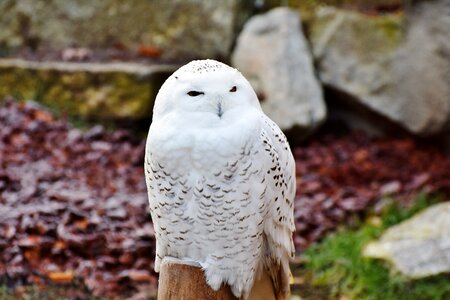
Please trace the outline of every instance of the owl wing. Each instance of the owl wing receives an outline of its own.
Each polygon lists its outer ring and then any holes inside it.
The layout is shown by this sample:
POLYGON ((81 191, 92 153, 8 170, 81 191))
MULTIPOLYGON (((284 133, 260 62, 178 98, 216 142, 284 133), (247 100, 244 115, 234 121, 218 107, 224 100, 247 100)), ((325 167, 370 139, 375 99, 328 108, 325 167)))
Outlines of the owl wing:
POLYGON ((295 162, 285 135, 275 123, 267 117, 263 115, 262 120, 263 121, 260 137, 264 147, 264 154, 266 158, 261 160, 264 165, 262 169, 266 170, 266 184, 267 188, 265 198, 267 206, 267 212, 264 229, 266 253, 264 260, 264 266, 272 279, 276 291, 279 297, 285 298, 289 292, 289 259, 295 255, 295 250, 292 238, 292 233, 295 229, 293 211, 293 205, 296 191, 295 170, 295 162))
POLYGON ((186 176, 182 176, 178 173, 174 172, 169 172, 164 166, 154 159, 152 153, 153 147, 149 146, 150 138, 147 143, 147 148, 144 167, 149 200, 149 206, 156 237, 156 255, 154 267, 155 271, 159 272, 162 259, 170 252, 168 248, 173 244, 180 246, 172 251, 172 255, 176 257, 182 257, 185 251, 185 247, 189 242, 185 235, 192 230, 192 218, 186 219, 187 217, 182 214, 184 200, 192 197, 192 189, 188 186, 186 176), (179 251, 180 255, 176 255, 179 251), (179 219, 183 217, 181 221, 179 219))

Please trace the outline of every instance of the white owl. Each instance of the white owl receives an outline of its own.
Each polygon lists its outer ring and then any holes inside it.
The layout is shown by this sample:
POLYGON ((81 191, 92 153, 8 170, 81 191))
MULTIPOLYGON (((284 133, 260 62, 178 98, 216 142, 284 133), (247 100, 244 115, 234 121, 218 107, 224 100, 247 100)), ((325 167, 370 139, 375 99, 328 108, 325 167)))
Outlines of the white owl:
POLYGON ((156 235, 156 250, 155 271, 159 271, 161 260, 166 256, 195 261, 202 266, 209 285, 216 291, 224 282, 230 286, 235 296, 247 298, 256 279, 264 272, 269 275, 273 283, 277 298, 286 296, 289 292, 289 259, 295 252, 291 235, 294 230, 293 213, 293 203, 296 189, 294 160, 286 139, 279 127, 263 113, 255 93, 247 80, 235 69, 214 60, 193 61, 177 70, 162 86, 155 101, 153 120, 149 132, 146 147, 145 170, 151 213, 156 235))

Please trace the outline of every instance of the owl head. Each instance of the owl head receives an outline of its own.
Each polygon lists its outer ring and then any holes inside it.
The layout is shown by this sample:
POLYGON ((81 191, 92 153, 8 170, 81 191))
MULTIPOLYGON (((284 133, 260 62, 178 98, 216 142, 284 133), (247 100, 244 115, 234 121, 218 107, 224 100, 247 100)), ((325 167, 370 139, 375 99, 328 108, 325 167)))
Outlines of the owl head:
POLYGON ((218 61, 212 60, 195 60, 183 66, 171 75, 162 86, 156 98, 153 113, 153 120, 155 121, 168 115, 176 116, 179 118, 184 118, 194 123, 201 120, 203 124, 218 124, 223 120, 229 120, 240 115, 247 110, 261 110, 260 104, 254 91, 248 82, 239 71, 218 61))

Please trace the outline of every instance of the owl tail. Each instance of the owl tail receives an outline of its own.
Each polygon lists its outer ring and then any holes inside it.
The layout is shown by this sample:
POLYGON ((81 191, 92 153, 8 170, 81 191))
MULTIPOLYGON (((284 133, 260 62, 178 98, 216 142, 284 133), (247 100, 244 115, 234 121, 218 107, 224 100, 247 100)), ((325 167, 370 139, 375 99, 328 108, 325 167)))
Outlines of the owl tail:
POLYGON ((282 261, 273 264, 272 269, 270 273, 276 295, 276 300, 290 299, 290 278, 291 274, 289 266, 289 258, 287 257, 280 260, 282 261))
POLYGON ((290 294, 289 281, 290 272, 289 267, 289 263, 285 264, 278 262, 265 267, 261 271, 261 275, 256 279, 254 284, 250 292, 249 296, 247 300, 282 300, 289 299, 290 294))

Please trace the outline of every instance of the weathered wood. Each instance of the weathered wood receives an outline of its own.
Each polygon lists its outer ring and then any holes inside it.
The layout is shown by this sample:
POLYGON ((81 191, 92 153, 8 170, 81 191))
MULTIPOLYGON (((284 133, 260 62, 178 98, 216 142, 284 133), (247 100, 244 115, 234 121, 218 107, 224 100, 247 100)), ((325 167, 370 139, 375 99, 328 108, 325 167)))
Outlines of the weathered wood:
MULTIPOLYGON (((212 290, 206 282, 203 271, 199 265, 192 262, 187 262, 171 257, 165 257, 161 264, 159 279, 158 296, 158 300, 189 300, 193 299, 198 300, 237 300, 228 286, 224 285, 217 291, 212 290)), ((257 278, 247 300, 267 300, 284 299, 276 296, 272 281, 267 273, 264 272, 259 278, 257 278)))
POLYGON ((229 287, 224 285, 217 291, 212 290, 208 285, 205 279, 204 273, 202 269, 194 264, 190 264, 186 262, 172 258, 164 258, 161 264, 159 279, 158 296, 158 300, 196 300, 200 299, 217 300, 238 300, 232 293, 229 287))

